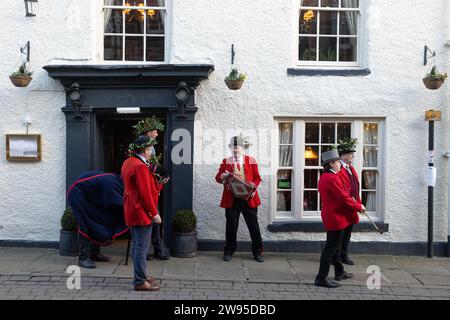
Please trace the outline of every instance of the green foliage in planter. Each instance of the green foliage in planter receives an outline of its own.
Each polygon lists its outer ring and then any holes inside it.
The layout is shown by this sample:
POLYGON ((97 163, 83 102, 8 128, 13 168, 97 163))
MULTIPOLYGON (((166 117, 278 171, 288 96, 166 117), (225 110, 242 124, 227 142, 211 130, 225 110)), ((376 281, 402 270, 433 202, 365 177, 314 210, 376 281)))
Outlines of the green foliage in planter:
POLYGON ((233 67, 230 73, 225 79, 226 80, 234 81, 239 80, 246 80, 247 77, 245 73, 239 73, 238 69, 233 67))
POLYGON ((63 231, 76 231, 78 226, 75 217, 74 217, 72 209, 70 207, 65 210, 63 215, 61 219, 61 227, 63 231))
POLYGON ((180 210, 179 212, 178 210, 172 220, 173 232, 180 233, 190 233, 195 231, 196 229, 197 218, 192 210, 180 210))
POLYGON ((11 74, 11 77, 15 78, 22 77, 28 77, 32 76, 33 72, 29 68, 26 63, 25 61, 24 63, 22 63, 18 70, 11 74))
POLYGON ((433 66, 431 70, 425 77, 425 79, 429 79, 439 81, 444 81, 446 80, 448 76, 447 73, 440 73, 437 68, 436 66, 433 66))

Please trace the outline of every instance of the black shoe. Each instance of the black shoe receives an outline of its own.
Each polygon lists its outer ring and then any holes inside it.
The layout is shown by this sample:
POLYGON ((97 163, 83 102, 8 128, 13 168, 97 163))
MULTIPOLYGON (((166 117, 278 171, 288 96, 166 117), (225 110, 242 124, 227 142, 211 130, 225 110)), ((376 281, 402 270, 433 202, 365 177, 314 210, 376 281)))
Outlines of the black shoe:
POLYGON ((340 286, 340 284, 330 280, 328 278, 322 279, 317 279, 316 277, 315 284, 315 285, 319 287, 332 288, 336 288, 340 286))
POLYGON ((153 260, 153 256, 149 255, 147 255, 146 258, 147 261, 152 261, 153 260))
POLYGON ((169 260, 170 258, 171 257, 167 254, 157 255, 155 253, 154 257, 160 260, 169 260))
POLYGON ((254 258, 256 261, 261 263, 264 262, 264 259, 262 255, 256 255, 258 256, 254 256, 254 258))
POLYGON ((91 258, 92 261, 99 262, 106 262, 110 261, 110 258, 102 254, 98 254, 92 257, 91 258))
POLYGON ((231 261, 232 259, 232 255, 225 254, 223 257, 223 260, 226 261, 231 261))
POLYGON ((350 265, 354 265, 354 261, 352 261, 348 255, 343 255, 342 257, 341 255, 341 260, 343 264, 350 265))
POLYGON ((344 271, 340 276, 336 275, 335 278, 336 281, 340 281, 349 279, 353 277, 353 274, 352 273, 348 273, 344 271))
POLYGON ((90 259, 87 259, 81 260, 79 258, 78 265, 82 267, 91 269, 96 268, 96 264, 90 259))

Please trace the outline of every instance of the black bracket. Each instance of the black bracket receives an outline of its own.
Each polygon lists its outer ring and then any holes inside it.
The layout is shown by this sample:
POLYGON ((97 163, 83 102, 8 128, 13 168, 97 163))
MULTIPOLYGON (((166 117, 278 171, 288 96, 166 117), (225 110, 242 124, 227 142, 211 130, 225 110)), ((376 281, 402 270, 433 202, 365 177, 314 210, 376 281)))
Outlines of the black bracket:
POLYGON ((24 47, 20 48, 20 52, 25 55, 27 56, 27 62, 30 62, 30 41, 27 41, 26 45, 24 47))
POLYGON ((33 4, 31 3, 35 3, 39 1, 37 0, 24 0, 25 3, 26 17, 34 17, 37 15, 33 13, 33 4))
POLYGON ((426 66, 428 62, 428 59, 434 58, 436 56, 436 52, 435 51, 431 51, 429 47, 426 45, 425 44, 424 51, 424 66, 426 66), (432 56, 428 56, 428 53, 432 54, 430 55, 432 56))
POLYGON ((235 55, 234 43, 233 45, 232 43, 231 50, 231 65, 234 65, 235 55))

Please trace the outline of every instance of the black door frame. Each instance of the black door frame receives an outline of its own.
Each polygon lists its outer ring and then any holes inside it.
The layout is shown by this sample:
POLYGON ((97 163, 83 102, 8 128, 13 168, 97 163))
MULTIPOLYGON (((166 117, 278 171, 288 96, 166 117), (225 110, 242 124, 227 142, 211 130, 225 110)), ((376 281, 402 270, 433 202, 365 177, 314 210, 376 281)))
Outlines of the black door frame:
POLYGON ((131 66, 61 65, 44 67, 52 78, 59 79, 66 89, 70 89, 72 83, 78 83, 81 93, 81 118, 75 118, 76 110, 67 93, 66 100, 66 106, 62 108, 66 118, 66 190, 75 179, 83 172, 97 169, 99 154, 98 141, 97 114, 116 112, 116 107, 140 107, 143 113, 162 112, 167 113, 165 141, 167 170, 172 178, 164 189, 164 216, 166 224, 164 238, 166 244, 170 249, 171 243, 172 226, 170 222, 175 212, 184 209, 192 209, 193 189, 193 160, 194 122, 197 109, 195 105, 195 90, 203 79, 207 79, 209 75, 215 68, 211 65, 153 65, 131 66), (174 164, 169 158, 173 149, 179 142, 171 139, 172 132, 178 129, 185 129, 190 135, 190 144, 192 148, 190 155, 190 163, 174 164), (183 81, 190 89, 190 95, 188 99, 183 105, 184 117, 180 117, 181 105, 175 96, 176 89, 183 81))

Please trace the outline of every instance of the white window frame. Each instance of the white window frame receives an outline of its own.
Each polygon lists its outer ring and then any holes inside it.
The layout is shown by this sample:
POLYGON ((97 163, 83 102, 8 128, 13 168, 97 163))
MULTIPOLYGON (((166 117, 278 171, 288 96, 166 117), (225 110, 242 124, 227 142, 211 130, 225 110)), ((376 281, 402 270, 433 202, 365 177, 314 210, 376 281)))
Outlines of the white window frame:
MULTIPOLYGON (((305 212, 303 206, 304 188, 303 190, 305 163, 304 159, 305 141, 305 135, 306 123, 313 122, 351 123, 352 138, 357 138, 359 142, 353 165, 358 173, 360 182, 360 196, 362 191, 361 184, 362 184, 363 154, 364 123, 378 123, 378 167, 376 198, 376 212, 368 212, 369 216, 375 221, 379 222, 384 221, 385 213, 385 198, 387 166, 386 161, 387 151, 386 136, 386 118, 383 116, 353 116, 338 115, 334 116, 310 116, 288 117, 276 117, 274 120, 274 129, 275 134, 272 138, 272 150, 271 154, 275 168, 270 178, 270 202, 271 222, 321 222, 320 209, 316 212, 305 212), (278 170, 284 169, 279 167, 279 123, 293 123, 293 169, 291 202, 291 207, 292 211, 286 212, 277 212, 278 170)), ((364 216, 360 216, 361 222, 368 222, 368 219, 364 216)))
MULTIPOLYGON (((296 41, 296 63, 298 67, 313 68, 315 69, 325 67, 328 69, 338 69, 342 68, 351 69, 361 69, 364 63, 363 54, 364 31, 366 4, 366 0, 359 0, 359 9, 351 8, 312 7, 299 5, 296 16, 297 20, 296 41), (319 50, 320 37, 319 35, 320 27, 320 18, 317 22, 317 29, 316 34, 304 35, 300 35, 300 31, 298 27, 298 23, 300 20, 300 12, 303 10, 328 11, 338 11, 339 13, 345 11, 354 11, 359 13, 357 32, 357 36, 352 36, 348 35, 344 36, 339 35, 340 28, 339 21, 337 27, 337 35, 328 35, 324 37, 336 38, 338 43, 340 38, 357 38, 357 51, 356 49, 357 58, 356 62, 347 62, 313 61, 307 61, 299 60, 299 43, 300 37, 313 37, 317 39, 316 48, 317 54, 319 50)), ((336 55, 339 57, 339 45, 336 55)), ((338 0, 340 5, 342 0, 338 0)), ((318 60, 319 55, 317 57, 318 60)))
MULTIPOLYGON (((145 7, 133 6, 112 6, 104 5, 104 0, 97 0, 100 1, 99 29, 100 29, 98 34, 100 47, 99 52, 100 61, 104 64, 140 64, 138 65, 146 64, 150 65, 165 64, 169 63, 170 56, 171 42, 172 10, 172 0, 165 0, 165 6, 161 7, 143 6, 145 7), (104 33, 104 9, 127 9, 150 10, 165 10, 166 14, 166 20, 164 28, 164 34, 160 35, 156 34, 146 34, 146 19, 144 19, 144 34, 142 34, 144 41, 143 46, 144 44, 144 61, 137 61, 125 60, 125 46, 123 47, 122 60, 104 60, 104 36, 128 36, 125 32, 125 25, 124 23, 122 33, 118 34, 108 33, 104 33), (164 61, 145 61, 146 49, 146 36, 157 37, 164 37, 164 61)), ((134 33, 132 36, 136 36, 134 33)))

